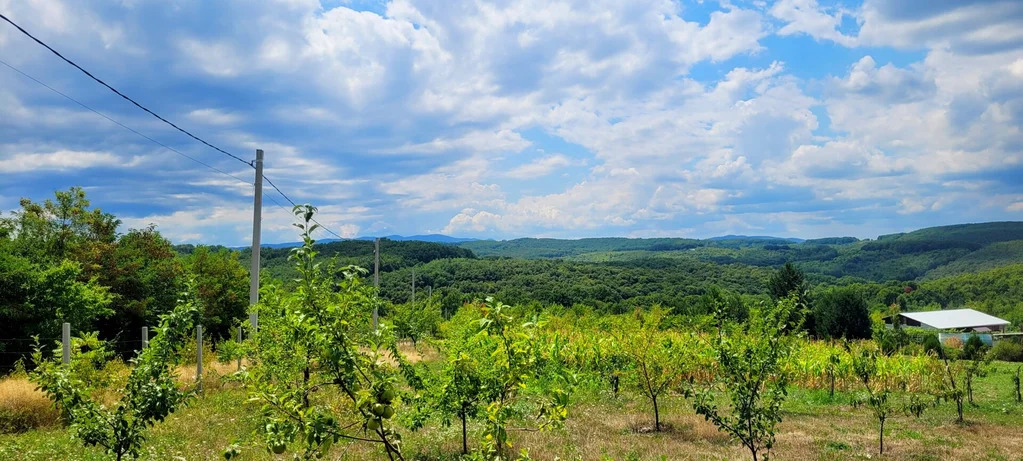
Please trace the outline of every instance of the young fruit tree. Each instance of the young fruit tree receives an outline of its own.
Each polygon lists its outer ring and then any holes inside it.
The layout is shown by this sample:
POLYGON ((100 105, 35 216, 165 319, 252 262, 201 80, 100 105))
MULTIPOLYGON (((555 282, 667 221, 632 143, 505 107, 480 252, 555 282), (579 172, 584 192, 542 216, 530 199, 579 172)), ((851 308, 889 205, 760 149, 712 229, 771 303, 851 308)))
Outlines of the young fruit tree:
POLYGON ((846 346, 850 356, 853 369, 855 374, 862 384, 867 395, 866 402, 873 412, 879 424, 879 454, 884 454, 884 430, 886 421, 894 410, 891 399, 892 391, 882 369, 878 364, 878 352, 876 348, 865 345, 860 345, 854 348, 847 343, 846 346))
POLYGON ((146 438, 146 430, 172 413, 192 394, 178 388, 173 369, 180 356, 180 349, 191 336, 194 322, 200 312, 187 294, 171 312, 162 316, 155 336, 132 362, 133 367, 119 401, 111 409, 96 401, 89 393, 89 386, 76 376, 71 366, 61 364, 59 359, 44 360, 38 345, 33 357, 38 366, 30 377, 63 411, 72 430, 86 446, 100 446, 120 460, 126 457, 137 458, 146 438))
POLYGON ((303 245, 292 250, 291 258, 300 274, 296 288, 286 293, 269 285, 256 308, 260 322, 257 330, 247 345, 250 364, 246 378, 253 400, 262 404, 260 429, 269 450, 276 454, 284 453, 290 444, 298 442, 301 455, 307 458, 324 456, 333 444, 340 441, 378 443, 390 459, 404 459, 400 449, 400 436, 389 423, 395 414, 399 378, 406 372, 406 384, 413 388, 420 385, 409 365, 398 352, 392 336, 387 329, 371 330, 369 317, 376 298, 372 286, 364 284, 359 275, 365 271, 350 266, 340 270, 341 280, 328 280, 316 257, 312 235, 319 225, 313 223, 314 207, 303 205, 293 209, 303 223, 295 225, 302 231, 303 245), (388 362, 387 357, 397 362, 397 369, 388 362))
POLYGON ((683 375, 683 363, 678 354, 682 345, 677 343, 673 335, 660 331, 660 324, 664 314, 660 308, 655 306, 649 313, 636 312, 635 321, 624 324, 620 335, 617 339, 631 363, 629 368, 633 383, 651 404, 653 415, 653 430, 658 433, 661 429, 660 403, 667 392, 677 387, 683 375))
POLYGON ((790 321, 800 305, 795 294, 777 302, 749 309, 749 319, 740 325, 719 317, 719 331, 709 342, 717 363, 714 377, 708 385, 698 386, 691 379, 687 394, 692 396, 695 411, 738 440, 750 451, 753 460, 768 459, 775 440, 775 426, 781 419, 781 406, 787 395, 787 386, 791 378, 784 366, 795 346, 796 337, 792 331, 798 328, 798 322, 790 321), (731 403, 724 405, 720 402, 724 394, 731 403))
POLYGON ((489 459, 507 459, 511 445, 508 434, 508 423, 510 419, 523 416, 522 407, 526 400, 533 398, 539 400, 536 418, 540 430, 556 427, 567 417, 567 408, 574 381, 568 370, 559 366, 560 361, 551 359, 552 350, 543 348, 543 342, 538 339, 538 332, 543 326, 535 319, 523 322, 512 315, 510 306, 488 299, 480 308, 482 314, 477 332, 471 340, 479 343, 472 350, 479 354, 475 359, 487 368, 482 374, 487 377, 481 390, 486 399, 483 455, 489 459))

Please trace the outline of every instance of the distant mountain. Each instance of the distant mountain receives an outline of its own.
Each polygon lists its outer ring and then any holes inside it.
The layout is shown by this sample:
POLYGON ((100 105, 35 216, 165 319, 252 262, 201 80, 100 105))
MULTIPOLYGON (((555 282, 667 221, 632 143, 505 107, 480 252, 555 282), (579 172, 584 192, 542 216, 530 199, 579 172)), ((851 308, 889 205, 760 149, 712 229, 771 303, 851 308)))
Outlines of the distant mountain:
MULTIPOLYGON (((393 235, 383 236, 379 238, 397 241, 420 241, 434 243, 457 244, 479 240, 472 238, 468 238, 454 237, 441 234, 426 234, 409 236, 393 235)), ((283 243, 262 243, 260 247, 267 248, 294 248, 302 245, 302 242, 285 242, 283 243)), ((347 240, 354 240, 371 241, 378 237, 368 236, 363 236, 353 239, 322 239, 316 240, 316 244, 322 244, 347 240)), ((237 247, 240 248, 248 248, 246 247, 237 247)))
MULTIPOLYGON (((398 235, 391 235, 379 237, 397 241, 420 241, 436 243, 445 243, 454 244, 479 240, 475 238, 470 238, 454 237, 441 234, 425 234, 421 235, 404 236, 398 235)), ((356 240, 373 240, 378 237, 368 236, 357 237, 356 240)))
POLYGON ((768 236, 757 236, 735 235, 726 235, 722 236, 712 237, 705 240, 717 241, 732 240, 770 240, 783 241, 793 243, 800 243, 804 241, 804 239, 798 238, 791 238, 768 236))

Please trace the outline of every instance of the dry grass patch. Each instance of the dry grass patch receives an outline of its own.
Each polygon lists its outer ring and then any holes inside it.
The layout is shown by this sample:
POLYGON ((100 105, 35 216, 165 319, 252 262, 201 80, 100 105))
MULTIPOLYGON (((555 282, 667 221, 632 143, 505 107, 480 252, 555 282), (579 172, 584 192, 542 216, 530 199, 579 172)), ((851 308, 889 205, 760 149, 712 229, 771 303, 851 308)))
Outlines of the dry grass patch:
POLYGON ((49 399, 40 391, 36 390, 36 386, 24 377, 10 377, 0 380, 0 433, 19 433, 38 428, 58 425, 61 419, 60 412, 54 407, 49 399))

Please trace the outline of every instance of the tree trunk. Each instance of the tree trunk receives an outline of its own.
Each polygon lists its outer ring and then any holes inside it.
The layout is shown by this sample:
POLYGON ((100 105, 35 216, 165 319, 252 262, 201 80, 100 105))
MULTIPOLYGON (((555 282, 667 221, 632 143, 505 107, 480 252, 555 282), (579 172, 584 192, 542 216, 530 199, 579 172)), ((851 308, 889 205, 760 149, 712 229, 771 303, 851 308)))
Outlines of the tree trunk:
POLYGON ((834 372, 829 372, 830 378, 830 398, 834 399, 835 389, 835 379, 834 372))
POLYGON ((885 418, 880 419, 879 443, 879 454, 883 455, 884 451, 884 430, 885 418))
POLYGON ((961 395, 956 398, 957 408, 958 419, 957 422, 962 423, 964 422, 963 413, 963 404, 961 395))
POLYGON ((659 417, 659 413, 657 401, 657 397, 656 396, 652 396, 652 400, 654 409, 655 417, 655 432, 659 432, 660 430, 659 417))
POLYGON ((463 454, 468 454, 467 443, 467 430, 466 425, 467 427, 466 421, 467 417, 464 409, 459 411, 459 416, 461 420, 462 434, 463 454))

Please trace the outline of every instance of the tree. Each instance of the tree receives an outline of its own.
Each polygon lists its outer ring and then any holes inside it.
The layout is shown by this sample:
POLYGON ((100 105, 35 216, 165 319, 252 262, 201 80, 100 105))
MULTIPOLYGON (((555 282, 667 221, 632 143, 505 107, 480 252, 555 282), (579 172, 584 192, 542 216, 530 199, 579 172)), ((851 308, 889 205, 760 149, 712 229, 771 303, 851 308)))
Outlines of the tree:
POLYGON ((474 341, 479 341, 477 351, 486 353, 478 359, 485 360, 489 368, 485 373, 492 377, 490 387, 484 389, 490 399, 485 410, 487 422, 484 434, 484 455, 491 458, 506 459, 511 444, 508 437, 507 422, 514 417, 522 416, 521 407, 526 395, 532 394, 541 400, 536 418, 541 430, 555 427, 567 417, 567 406, 573 383, 567 369, 557 367, 561 362, 545 357, 544 349, 536 338, 537 332, 541 325, 534 319, 523 322, 510 313, 512 307, 488 298, 480 308, 482 315, 474 341), (541 374, 544 362, 552 366, 545 374, 541 374))
POLYGON ((862 346, 854 350, 846 343, 851 359, 853 369, 867 393, 867 402, 879 424, 879 453, 884 454, 884 430, 886 421, 894 409, 890 400, 892 391, 889 386, 889 382, 883 374, 878 364, 878 351, 872 347, 862 346))
POLYGON ((768 290, 772 297, 776 301, 793 296, 796 302, 796 306, 792 311, 788 320, 790 326, 801 325, 810 331, 815 330, 815 320, 812 312, 806 312, 809 305, 808 293, 809 285, 805 279, 804 273, 788 261, 783 267, 775 272, 768 281, 768 290))
POLYGON ((968 401, 972 405, 976 406, 973 396, 973 382, 975 377, 982 377, 987 375, 986 365, 992 360, 987 353, 987 348, 977 334, 973 332, 964 345, 961 357, 961 359, 968 361, 964 370, 964 379, 968 401))
POLYGON ((366 270, 351 266, 338 270, 326 270, 317 262, 312 233, 320 226, 313 224, 314 206, 295 206, 294 211, 301 221, 297 226, 302 232, 303 246, 291 250, 291 258, 300 277, 294 289, 285 292, 272 285, 266 288, 256 309, 260 320, 258 330, 250 333, 248 357, 251 363, 246 381, 254 401, 262 403, 260 429, 269 451, 282 454, 292 442, 299 441, 304 457, 322 456, 338 441, 357 441, 380 444, 388 458, 404 459, 399 447, 400 436, 389 423, 395 412, 398 378, 403 375, 412 389, 423 387, 421 381, 398 351, 388 328, 371 331, 369 315, 375 302, 375 289, 361 280, 366 270), (343 400, 339 402, 322 395, 324 390, 335 390, 343 400), (397 362, 400 374, 384 361, 386 353, 397 362), (326 273, 341 273, 340 280, 328 280, 326 273), (354 415, 357 425, 343 423, 354 415))
POLYGON ((411 340, 414 346, 422 338, 436 335, 439 324, 442 320, 441 309, 436 297, 414 303, 394 304, 390 310, 389 316, 393 324, 395 334, 400 338, 411 340))
POLYGON ((790 319, 797 308, 796 294, 774 303, 750 309, 748 321, 742 324, 720 321, 719 331, 711 340, 710 346, 717 360, 718 368, 712 382, 698 389, 691 378, 688 393, 694 397, 693 404, 695 411, 738 440, 750 451, 754 461, 761 455, 766 461, 774 444, 776 424, 781 421, 781 406, 787 395, 787 386, 791 378, 784 366, 794 348, 794 338, 790 319), (723 394, 730 399, 730 405, 722 407, 720 399, 723 394))
MULTIPOLYGON (((111 297, 105 287, 101 286, 94 280, 81 281, 81 266, 73 261, 65 260, 55 266, 43 267, 30 263, 26 258, 0 252, 0 338, 28 338, 32 336, 54 338, 59 336, 62 322, 69 322, 76 331, 89 330, 95 321, 110 314, 111 297)), ((17 359, 17 355, 3 354, 0 358, 0 364, 8 365, 17 359)))
POLYGON ((204 328, 213 338, 228 339, 232 337, 231 329, 238 319, 245 317, 248 306, 248 270, 243 267, 238 259, 238 252, 222 248, 216 251, 204 246, 198 246, 186 260, 185 266, 189 276, 195 280, 197 297, 202 307, 201 322, 204 328))
POLYGON ((784 266, 773 274, 769 280, 768 285, 769 292, 774 299, 779 300, 788 297, 794 293, 801 297, 807 286, 803 272, 795 267, 788 261, 784 266))
POLYGON ((154 324, 159 316, 172 308, 182 287, 184 268, 169 242, 152 227, 139 230, 132 230, 120 237, 111 255, 104 262, 105 266, 97 272, 97 279, 101 284, 109 287, 114 297, 112 302, 113 316, 101 325, 101 333, 108 338, 124 334, 134 335, 143 326, 154 324))
POLYGON ((630 372, 633 383, 651 403, 654 419, 653 430, 659 432, 661 428, 659 400, 670 390, 678 385, 683 374, 685 362, 680 355, 681 344, 676 343, 672 335, 660 331, 660 324, 664 314, 660 307, 656 306, 647 313, 637 311, 635 322, 623 328, 623 335, 616 339, 631 362, 630 372))
POLYGON ((861 293, 853 287, 835 287, 816 295, 813 302, 814 334, 820 338, 831 338, 864 339, 871 337, 871 322, 867 304, 861 293))
POLYGON ((71 365, 62 365, 57 357, 46 361, 38 345, 33 359, 40 365, 29 376, 43 391, 63 409, 71 428, 86 446, 100 446, 120 460, 126 456, 137 459, 146 437, 146 430, 157 422, 162 421, 184 403, 191 393, 178 388, 173 369, 178 360, 181 347, 190 336, 198 310, 192 301, 183 301, 169 313, 161 317, 155 337, 133 362, 134 367, 131 372, 121 398, 113 408, 108 408, 89 395, 87 384, 76 378, 71 365))

